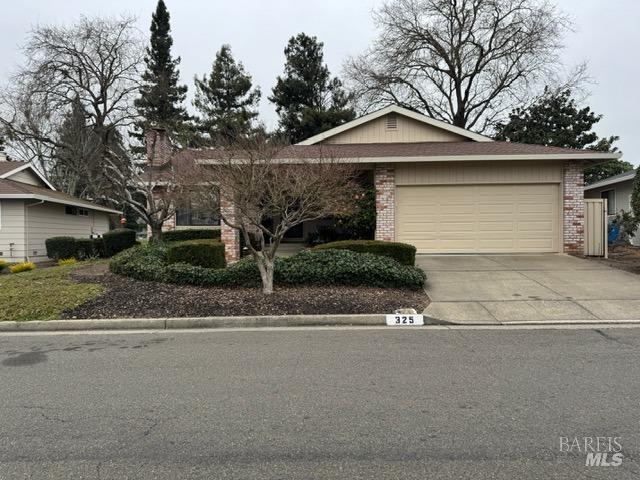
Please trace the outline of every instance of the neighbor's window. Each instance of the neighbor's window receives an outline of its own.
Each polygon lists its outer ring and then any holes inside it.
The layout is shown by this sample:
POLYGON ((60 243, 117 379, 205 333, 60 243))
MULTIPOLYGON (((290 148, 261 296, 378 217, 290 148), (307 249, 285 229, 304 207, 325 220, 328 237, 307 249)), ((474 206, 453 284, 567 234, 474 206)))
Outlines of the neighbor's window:
POLYGON ((88 209, 75 207, 76 206, 65 206, 65 214, 69 215, 80 216, 89 216, 89 212, 88 209))
POLYGON ((616 213, 615 198, 615 190, 607 190, 601 192, 601 198, 606 199, 607 199, 607 214, 610 215, 615 215, 616 213))
POLYGON ((220 221, 219 208, 216 201, 215 203, 210 205, 204 205, 192 200, 188 200, 176 211, 176 226, 220 226, 220 221))

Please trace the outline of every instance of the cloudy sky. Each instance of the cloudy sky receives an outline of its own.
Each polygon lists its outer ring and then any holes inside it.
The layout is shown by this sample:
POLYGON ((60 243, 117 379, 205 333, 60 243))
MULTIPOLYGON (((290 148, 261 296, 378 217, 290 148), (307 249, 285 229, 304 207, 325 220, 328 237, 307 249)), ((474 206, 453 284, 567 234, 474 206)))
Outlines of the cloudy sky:
MULTIPOLYGON (((224 43, 231 44, 235 57, 243 62, 263 92, 261 107, 262 118, 269 127, 276 125, 275 111, 266 99, 284 63, 283 49, 289 37, 302 31, 316 36, 325 43, 325 58, 332 72, 338 74, 345 58, 366 48, 375 34, 370 12, 382 1, 374 0, 165 0, 171 13, 175 55, 182 56, 181 73, 183 81, 191 87, 193 76, 208 72, 216 50, 224 43)), ((595 83, 590 87, 591 95, 587 100, 596 112, 605 115, 596 130, 601 136, 615 134, 621 137, 619 144, 625 159, 637 165, 640 161, 640 124, 637 118, 640 96, 637 84, 640 73, 637 51, 640 46, 640 32, 637 28, 637 20, 640 16, 640 4, 635 0, 556 0, 559 7, 573 18, 576 30, 565 39, 566 47, 563 57, 568 66, 587 60, 590 74, 595 83)), ((19 47, 32 27, 40 23, 70 22, 81 14, 92 15, 132 14, 138 17, 139 28, 146 33, 156 0, 30 0, 12 1, 4 0, 0 20, 0 79, 5 80, 21 59, 19 47)))

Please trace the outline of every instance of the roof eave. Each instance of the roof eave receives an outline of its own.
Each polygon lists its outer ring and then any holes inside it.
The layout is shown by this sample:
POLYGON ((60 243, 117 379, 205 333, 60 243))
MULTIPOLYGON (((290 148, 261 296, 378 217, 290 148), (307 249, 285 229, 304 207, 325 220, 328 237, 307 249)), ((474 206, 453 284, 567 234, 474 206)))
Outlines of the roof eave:
POLYGON ((92 204, 88 204, 80 202, 68 201, 38 194, 0 194, 0 200, 3 199, 29 200, 29 199, 45 201, 47 202, 80 207, 104 212, 114 214, 119 214, 123 213, 120 211, 92 204))

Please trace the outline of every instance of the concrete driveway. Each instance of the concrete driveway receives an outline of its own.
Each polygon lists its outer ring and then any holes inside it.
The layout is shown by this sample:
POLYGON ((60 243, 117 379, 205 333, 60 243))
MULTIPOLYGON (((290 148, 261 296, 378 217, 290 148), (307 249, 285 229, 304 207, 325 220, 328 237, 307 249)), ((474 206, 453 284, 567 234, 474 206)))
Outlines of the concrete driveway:
POLYGON ((458 323, 499 323, 577 321, 619 321, 640 319, 640 276, 608 267, 592 261, 564 255, 512 255, 434 256, 418 255, 415 263, 426 270, 428 278, 426 290, 432 301, 424 314, 435 319, 458 323))

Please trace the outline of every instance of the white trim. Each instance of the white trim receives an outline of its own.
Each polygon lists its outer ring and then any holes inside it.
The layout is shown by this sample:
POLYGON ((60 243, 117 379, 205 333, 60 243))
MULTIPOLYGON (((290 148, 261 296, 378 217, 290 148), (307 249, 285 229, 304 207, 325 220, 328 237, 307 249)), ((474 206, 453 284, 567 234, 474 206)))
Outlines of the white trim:
POLYGON ((636 174, 636 170, 632 170, 625 175, 615 178, 611 178, 602 180, 593 184, 584 187, 585 191, 613 185, 617 183, 626 181, 633 180, 636 174))
POLYGON ((0 200, 5 199, 32 199, 73 206, 116 214, 120 214, 123 212, 112 209, 91 204, 88 204, 80 202, 69 201, 38 194, 0 194, 0 200))
MULTIPOLYGON (((403 163, 436 162, 479 161, 504 161, 537 160, 541 161, 558 160, 607 160, 620 158, 621 154, 615 153, 561 153, 559 154, 520 154, 516 155, 512 154, 492 155, 451 155, 417 156, 348 157, 332 159, 333 163, 403 163)), ((321 158, 286 158, 282 159, 274 159, 279 163, 287 164, 289 163, 320 162, 325 161, 321 158)), ((196 159, 194 163, 203 165, 210 164, 220 164, 226 160, 208 159, 196 159)), ((241 164, 241 158, 236 161, 241 164)))
POLYGON ((328 138, 393 112, 413 119, 423 123, 467 138, 477 142, 490 142, 495 141, 490 138, 450 124, 404 108, 395 105, 391 105, 353 120, 342 125, 338 126, 299 142, 298 145, 311 145, 316 144, 328 138))
POLYGON ((50 188, 51 190, 56 191, 55 187, 51 183, 33 166, 31 162, 28 162, 15 169, 0 175, 0 179, 10 179, 10 177, 28 168, 29 168, 35 173, 38 178, 44 182, 46 186, 50 188))

